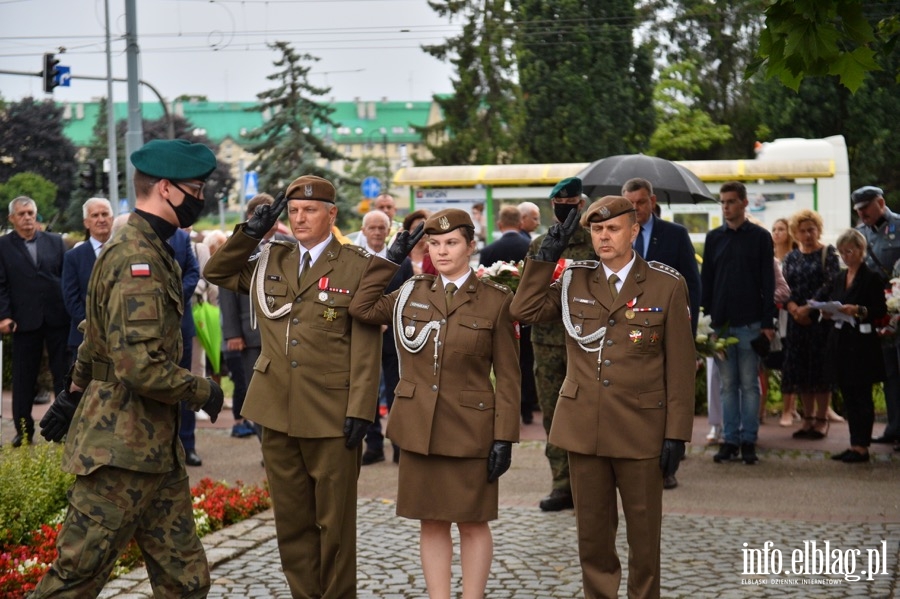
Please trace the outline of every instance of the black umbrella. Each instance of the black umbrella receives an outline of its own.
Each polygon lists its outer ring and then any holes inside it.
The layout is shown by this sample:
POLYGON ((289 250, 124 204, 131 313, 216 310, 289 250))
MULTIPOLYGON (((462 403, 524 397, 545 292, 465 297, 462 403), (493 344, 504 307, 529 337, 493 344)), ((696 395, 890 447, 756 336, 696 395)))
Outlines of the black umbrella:
POLYGON ((645 178, 652 184, 658 202, 667 204, 678 203, 694 203, 713 200, 706 186, 694 173, 682 166, 665 159, 641 154, 630 154, 613 156, 595 161, 588 166, 577 175, 583 181, 583 192, 593 199, 607 195, 621 195, 621 188, 626 181, 633 178, 645 178))

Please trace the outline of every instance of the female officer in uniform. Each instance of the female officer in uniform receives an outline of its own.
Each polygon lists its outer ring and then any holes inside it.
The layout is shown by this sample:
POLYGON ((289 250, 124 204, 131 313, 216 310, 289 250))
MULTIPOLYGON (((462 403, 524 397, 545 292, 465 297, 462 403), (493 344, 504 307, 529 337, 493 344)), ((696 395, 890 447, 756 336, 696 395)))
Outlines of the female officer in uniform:
POLYGON ((517 330, 508 313, 512 297, 507 287, 477 278, 468 263, 475 249, 474 227, 469 215, 462 210, 448 209, 434 213, 424 224, 429 251, 438 275, 418 274, 388 296, 381 295, 388 280, 371 266, 349 308, 352 318, 383 325, 393 322, 401 373, 386 434, 401 450, 397 515, 421 521, 420 548, 425 579, 430 599, 450 599, 452 544, 449 525, 455 522, 459 530, 464 599, 483 598, 492 558, 492 539, 488 521, 498 518, 498 478, 510 467, 511 443, 518 441, 520 382, 517 330), (496 381, 496 392, 490 377, 492 367, 496 381))

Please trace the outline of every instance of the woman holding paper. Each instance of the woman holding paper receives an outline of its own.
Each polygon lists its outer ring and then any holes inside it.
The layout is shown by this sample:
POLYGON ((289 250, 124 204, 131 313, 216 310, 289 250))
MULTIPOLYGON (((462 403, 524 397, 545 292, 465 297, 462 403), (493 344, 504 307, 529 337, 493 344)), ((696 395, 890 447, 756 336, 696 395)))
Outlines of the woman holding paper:
POLYGON ((881 278, 865 265, 866 241, 862 234, 853 229, 848 229, 839 236, 836 243, 839 254, 847 267, 823 291, 818 299, 841 302, 840 313, 853 320, 833 318, 826 345, 825 371, 840 388, 844 403, 844 413, 849 425, 851 447, 842 453, 833 455, 832 459, 850 463, 864 463, 869 461, 869 448, 874 420, 872 384, 885 379, 884 363, 881 359, 881 343, 873 324, 887 313, 881 278))

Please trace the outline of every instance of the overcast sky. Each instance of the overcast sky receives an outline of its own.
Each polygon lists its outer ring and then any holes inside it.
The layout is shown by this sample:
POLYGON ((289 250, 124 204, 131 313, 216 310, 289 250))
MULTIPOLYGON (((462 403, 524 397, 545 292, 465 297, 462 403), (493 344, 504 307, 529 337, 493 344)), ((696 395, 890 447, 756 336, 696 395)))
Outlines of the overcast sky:
MULTIPOLYGON (((276 71, 273 61, 280 56, 265 45, 275 41, 289 41, 298 53, 308 53, 321 59, 313 64, 310 79, 314 85, 332 87, 327 97, 343 102, 359 97, 365 100, 429 100, 433 93, 451 93, 452 66, 435 59, 421 50, 421 44, 437 44, 458 31, 458 26, 441 18, 422 0, 136 0, 140 78, 149 82, 169 101, 182 94, 205 95, 212 101, 254 101, 258 92, 275 87, 266 77, 276 71)), ((65 47, 59 63, 70 67, 73 75, 106 76, 104 0, 0 0, 0 70, 40 72, 43 53, 65 47)), ((110 0, 113 77, 126 77, 124 0, 110 0)), ((9 101, 29 96, 45 98, 40 77, 0 74, 0 94, 9 101)), ((57 101, 86 101, 106 95, 106 82, 74 79, 70 88, 57 87, 52 94, 57 101)), ((125 83, 114 84, 113 95, 116 102, 127 101, 125 83)), ((155 101, 155 96, 147 90, 141 92, 143 101, 155 101)))

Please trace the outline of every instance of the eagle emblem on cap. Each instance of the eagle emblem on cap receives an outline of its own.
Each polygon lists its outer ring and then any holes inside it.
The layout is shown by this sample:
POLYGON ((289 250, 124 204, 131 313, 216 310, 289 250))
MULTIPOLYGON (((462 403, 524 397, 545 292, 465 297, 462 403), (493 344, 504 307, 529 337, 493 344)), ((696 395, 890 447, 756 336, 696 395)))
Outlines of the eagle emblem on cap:
POLYGON ((445 231, 449 229, 450 225, 449 220, 446 216, 441 216, 438 223, 440 228, 445 231))
POLYGON ((311 184, 308 184, 304 185, 304 192, 306 197, 312 197, 313 195, 313 185, 311 184))
POLYGON ((610 210, 605 206, 599 208, 599 212, 603 219, 608 219, 610 216, 610 210))

